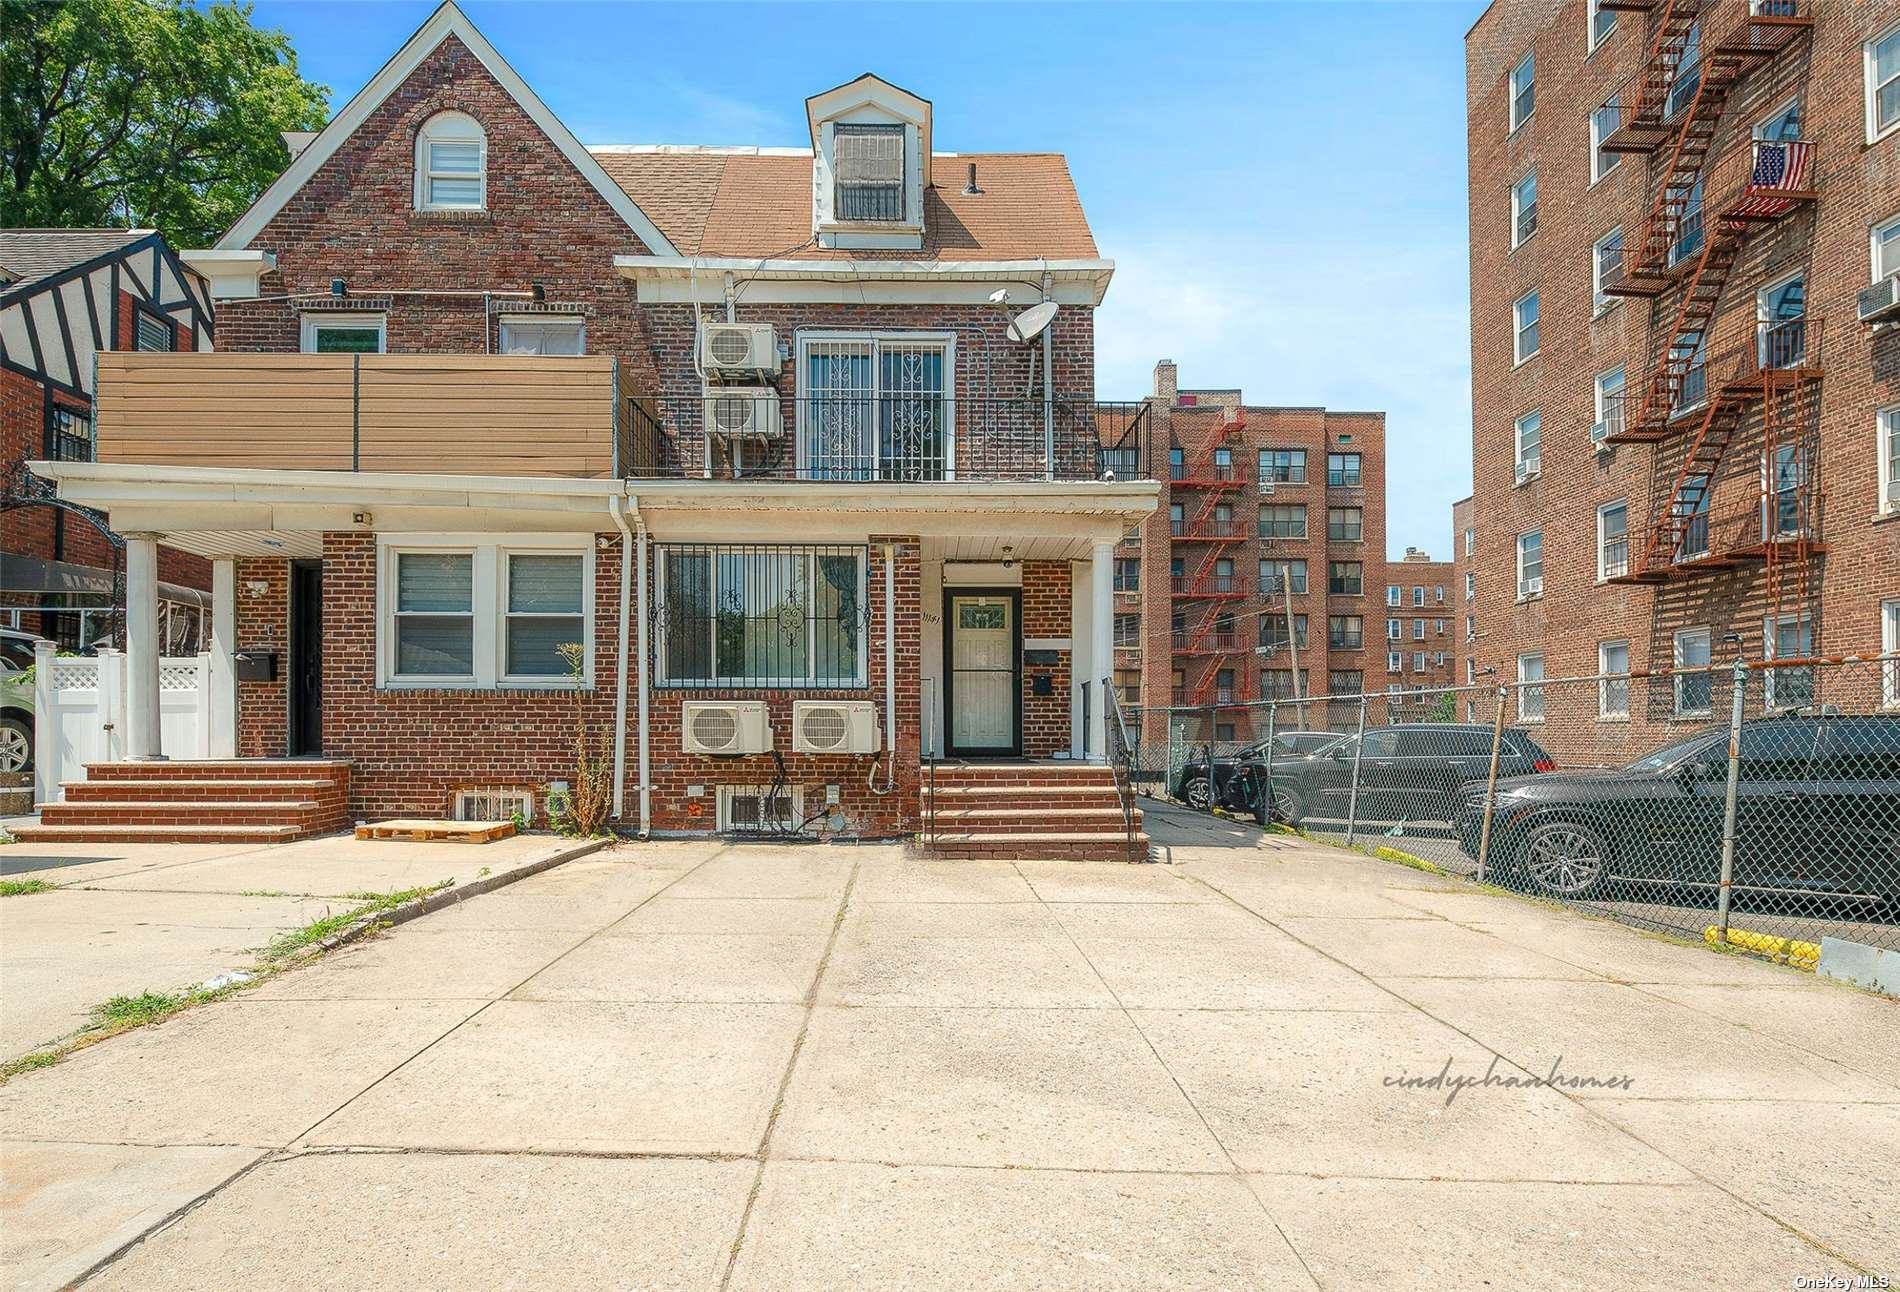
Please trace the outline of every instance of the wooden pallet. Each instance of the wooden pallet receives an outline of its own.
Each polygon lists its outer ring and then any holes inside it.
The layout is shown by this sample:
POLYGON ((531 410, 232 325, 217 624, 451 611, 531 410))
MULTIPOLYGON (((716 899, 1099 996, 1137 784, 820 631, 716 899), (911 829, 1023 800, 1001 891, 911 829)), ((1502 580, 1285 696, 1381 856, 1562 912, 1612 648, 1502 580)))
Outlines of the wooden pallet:
POLYGON ((399 820, 358 825, 353 833, 356 839, 394 840, 419 842, 428 841, 487 843, 513 836, 517 832, 512 822, 465 822, 442 820, 399 820))

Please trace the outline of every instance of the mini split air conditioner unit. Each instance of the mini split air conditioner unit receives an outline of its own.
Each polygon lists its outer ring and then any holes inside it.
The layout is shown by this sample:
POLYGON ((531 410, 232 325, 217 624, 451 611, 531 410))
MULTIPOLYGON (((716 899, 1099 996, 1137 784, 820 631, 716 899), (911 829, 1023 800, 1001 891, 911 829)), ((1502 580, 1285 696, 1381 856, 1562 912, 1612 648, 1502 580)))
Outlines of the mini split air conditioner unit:
POLYGON ((807 754, 868 754, 878 752, 882 746, 875 705, 872 701, 798 701, 794 703, 792 727, 795 752, 807 754))
POLYGON ((683 749, 689 753, 718 756, 729 756, 769 752, 773 747, 773 735, 764 701, 704 702, 685 701, 683 705, 682 735, 683 749))
POLYGON ((778 393, 773 387, 733 386, 707 386, 704 391, 704 408, 705 424, 709 433, 731 440, 765 441, 781 438, 784 432, 778 393))
POLYGON ((700 365, 707 374, 758 372, 777 372, 780 366, 775 331, 771 324, 711 322, 700 323, 698 338, 700 365))

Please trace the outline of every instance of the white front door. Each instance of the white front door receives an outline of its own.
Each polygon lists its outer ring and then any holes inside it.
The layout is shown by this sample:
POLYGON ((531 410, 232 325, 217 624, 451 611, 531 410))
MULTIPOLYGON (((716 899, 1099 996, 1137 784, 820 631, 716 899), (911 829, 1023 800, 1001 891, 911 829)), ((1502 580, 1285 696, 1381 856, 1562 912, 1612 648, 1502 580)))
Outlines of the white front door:
POLYGON ((951 744, 955 752, 999 751, 1012 753, 1017 745, 1016 724, 1019 684, 1017 676, 1015 606, 1012 596, 953 593, 950 606, 951 744))

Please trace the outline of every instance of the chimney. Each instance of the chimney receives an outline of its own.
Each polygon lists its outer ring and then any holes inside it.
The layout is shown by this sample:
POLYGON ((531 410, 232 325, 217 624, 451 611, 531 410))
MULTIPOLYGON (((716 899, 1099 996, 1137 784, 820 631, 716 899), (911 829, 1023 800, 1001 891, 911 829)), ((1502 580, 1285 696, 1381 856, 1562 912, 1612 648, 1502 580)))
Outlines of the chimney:
POLYGON ((968 164, 968 181, 963 191, 963 195, 981 195, 984 191, 978 186, 977 175, 977 163, 973 161, 968 164))
POLYGON ((1154 372, 1154 399, 1164 408, 1172 407, 1176 403, 1178 396, 1178 369, 1174 360, 1164 359, 1157 362, 1154 372))

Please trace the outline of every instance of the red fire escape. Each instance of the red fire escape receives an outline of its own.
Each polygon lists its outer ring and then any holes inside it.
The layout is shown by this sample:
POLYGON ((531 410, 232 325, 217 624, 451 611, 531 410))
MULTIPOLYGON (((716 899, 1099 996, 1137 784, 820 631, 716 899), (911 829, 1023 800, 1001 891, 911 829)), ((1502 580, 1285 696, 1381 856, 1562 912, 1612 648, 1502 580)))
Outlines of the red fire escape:
POLYGON ((1192 491, 1202 496, 1185 507, 1180 532, 1175 535, 1175 551, 1183 553, 1183 574, 1171 579, 1171 596, 1177 615, 1189 625, 1171 642, 1176 655, 1197 661, 1201 671, 1188 688, 1187 703, 1197 706, 1211 702, 1235 703, 1248 699, 1247 669, 1235 666, 1251 658, 1235 625, 1235 606, 1247 596, 1248 579, 1236 569, 1235 557, 1247 535, 1246 519, 1233 504, 1247 484, 1235 460, 1234 446, 1243 442, 1245 414, 1235 409, 1230 416, 1223 410, 1219 421, 1180 479, 1172 481, 1173 492, 1192 491), (1232 668, 1232 688, 1216 690, 1222 669, 1232 668), (1219 573, 1221 562, 1226 561, 1229 573, 1219 573), (1198 551, 1190 554, 1186 546, 1191 543, 1198 551))
POLYGON ((1599 111, 1616 117, 1600 146, 1615 153, 1666 153, 1659 186, 1641 237, 1619 267, 1598 266, 1605 295, 1657 298, 1679 290, 1648 378, 1606 409, 1607 442, 1665 445, 1687 432, 1687 449, 1671 466, 1658 461, 1657 479, 1670 481, 1640 532, 1631 534, 1628 568, 1615 581, 1653 583, 1761 559, 1767 566, 1772 598, 1806 594, 1808 558, 1825 549, 1811 540, 1811 449, 1801 432, 1821 374, 1821 322, 1799 313, 1768 317, 1711 354, 1716 309, 1748 237, 1814 199, 1814 145, 1806 139, 1755 139, 1729 159, 1710 156, 1726 103, 1739 81, 1811 28, 1813 0, 1619 0, 1614 9, 1660 10, 1645 63, 1599 111), (1762 408, 1763 462, 1759 542, 1709 541, 1709 493, 1730 445, 1758 399, 1762 408))

